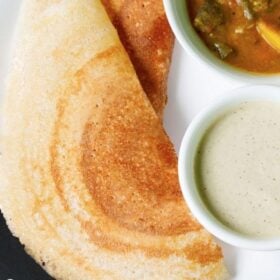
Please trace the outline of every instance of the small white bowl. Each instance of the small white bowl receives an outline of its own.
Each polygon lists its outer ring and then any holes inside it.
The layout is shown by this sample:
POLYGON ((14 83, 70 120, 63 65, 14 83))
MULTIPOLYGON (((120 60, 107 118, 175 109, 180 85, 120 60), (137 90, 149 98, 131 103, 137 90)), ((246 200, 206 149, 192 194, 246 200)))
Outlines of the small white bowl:
POLYGON ((232 78, 241 80, 246 82, 268 84, 275 83, 279 82, 280 73, 272 74, 267 74, 255 73, 244 70, 234 67, 218 58, 209 50, 200 38, 192 26, 189 16, 187 8, 187 0, 163 0, 165 9, 169 23, 177 39, 181 45, 190 55, 195 57, 199 59, 220 73, 224 74, 232 78))
POLYGON ((219 116, 231 108, 245 101, 256 100, 272 101, 280 103, 280 87, 270 86, 249 86, 245 87, 239 88, 224 95, 224 97, 217 100, 196 116, 189 126, 183 138, 179 154, 179 165, 178 163, 180 185, 184 197, 192 213, 207 230, 218 238, 225 242, 238 247, 255 250, 276 250, 280 249, 280 238, 268 239, 251 238, 236 232, 222 224, 211 212, 207 207, 201 198, 195 181, 194 170, 194 162, 197 149, 201 139, 209 127, 217 118, 219 116))

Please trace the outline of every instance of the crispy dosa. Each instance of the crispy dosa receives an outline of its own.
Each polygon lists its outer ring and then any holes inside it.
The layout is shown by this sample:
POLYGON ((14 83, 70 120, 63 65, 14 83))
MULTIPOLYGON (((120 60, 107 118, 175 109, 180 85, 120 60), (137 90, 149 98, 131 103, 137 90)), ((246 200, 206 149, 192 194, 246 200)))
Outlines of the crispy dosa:
POLYGON ((132 65, 104 8, 99 0, 24 0, 17 31, 13 61, 8 78, 2 114, 1 149, 0 206, 11 230, 20 240, 29 254, 51 275, 57 279, 85 280, 104 279, 224 279, 226 275, 221 249, 215 243, 210 235, 200 226, 187 209, 181 195, 178 183, 176 155, 158 117, 141 87, 132 65))
POLYGON ((161 118, 167 99, 167 80, 171 59, 174 42, 174 37, 165 15, 162 0, 102 0, 103 3, 113 23, 117 30, 122 43, 130 57, 142 86, 154 108, 161 118))

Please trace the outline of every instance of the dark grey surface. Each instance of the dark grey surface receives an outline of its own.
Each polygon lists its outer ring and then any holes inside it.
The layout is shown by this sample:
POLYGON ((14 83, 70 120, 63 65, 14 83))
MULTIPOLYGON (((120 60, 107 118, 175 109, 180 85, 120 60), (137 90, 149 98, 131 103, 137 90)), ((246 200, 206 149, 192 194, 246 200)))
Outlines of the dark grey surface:
POLYGON ((50 280, 54 279, 47 275, 44 271, 30 256, 26 254, 23 247, 19 242, 17 238, 13 237, 9 230, 0 211, 0 280, 5 280, 9 279, 18 280, 50 280))

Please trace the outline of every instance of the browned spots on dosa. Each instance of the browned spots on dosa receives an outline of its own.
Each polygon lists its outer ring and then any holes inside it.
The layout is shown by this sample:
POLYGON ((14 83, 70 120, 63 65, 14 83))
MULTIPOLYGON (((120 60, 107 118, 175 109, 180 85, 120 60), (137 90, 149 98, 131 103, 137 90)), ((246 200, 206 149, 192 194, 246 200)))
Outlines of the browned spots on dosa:
POLYGON ((188 213, 179 188, 177 170, 177 159, 174 151, 166 135, 159 128, 159 123, 156 118, 152 118, 142 114, 143 110, 135 110, 133 104, 136 100, 128 98, 115 100, 104 113, 104 122, 97 128, 96 124, 89 122, 85 127, 82 144, 83 154, 82 167, 84 179, 94 199, 100 206, 105 214, 120 225, 128 229, 146 233, 161 235, 174 235, 196 230, 200 227, 188 213), (95 129, 98 129, 99 133, 93 137, 95 129), (113 110, 109 108, 122 108, 119 110, 113 110))
POLYGON ((207 239, 203 238, 205 239, 198 241, 200 242, 195 242, 185 248, 184 251, 188 259, 192 260, 197 263, 205 264, 205 265, 212 262, 214 263, 218 261, 223 257, 221 248, 211 242, 211 240, 207 239))
POLYGON ((110 237, 109 233, 105 234, 99 231, 88 222, 84 222, 86 223, 82 223, 84 229, 88 232, 91 239, 97 246, 104 248, 110 251, 115 251, 123 253, 123 254, 128 253, 134 250, 139 250, 143 252, 146 256, 164 259, 172 255, 179 256, 186 256, 191 261, 205 265, 213 262, 214 263, 218 261, 222 258, 222 253, 220 248, 216 245, 211 244, 210 240, 199 240, 192 242, 192 244, 186 246, 185 248, 176 250, 167 247, 163 244, 159 246, 153 246, 147 247, 139 245, 131 245, 127 243, 124 243, 110 237))
POLYGON ((169 249, 163 246, 159 248, 140 246, 142 245, 133 245, 126 243, 120 241, 109 236, 109 231, 108 233, 104 233, 99 231, 94 227, 93 227, 92 223, 86 222, 84 224, 83 222, 83 227, 89 234, 90 238, 93 242, 93 243, 102 248, 104 248, 110 251, 114 251, 122 253, 128 253, 134 250, 141 250, 145 255, 160 258, 165 258, 171 255, 172 254, 174 254, 174 250, 169 249))
POLYGON ((57 106, 57 117, 54 125, 54 129, 52 142, 50 146, 50 169, 56 188, 57 194, 59 195, 64 208, 67 211, 69 211, 69 207, 66 200, 65 199, 63 193, 63 189, 62 180, 56 160, 57 156, 57 147, 59 139, 59 131, 62 125, 61 120, 65 110, 67 104, 66 100, 62 99, 58 102, 57 106))

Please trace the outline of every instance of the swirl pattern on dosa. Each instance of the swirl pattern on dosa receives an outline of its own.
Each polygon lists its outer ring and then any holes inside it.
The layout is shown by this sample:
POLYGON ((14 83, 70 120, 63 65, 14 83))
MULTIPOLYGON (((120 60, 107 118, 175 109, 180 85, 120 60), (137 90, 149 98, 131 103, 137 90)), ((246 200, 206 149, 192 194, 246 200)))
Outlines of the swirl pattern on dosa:
POLYGON ((177 161, 173 147, 163 129, 160 120, 154 111, 138 81, 132 65, 102 5, 99 0, 24 0, 17 32, 14 56, 8 80, 2 116, 2 123, 0 205, 10 228, 25 246, 27 250, 55 279, 224 279, 226 275, 221 251, 212 238, 194 219, 186 208, 179 189, 177 174, 177 161))

